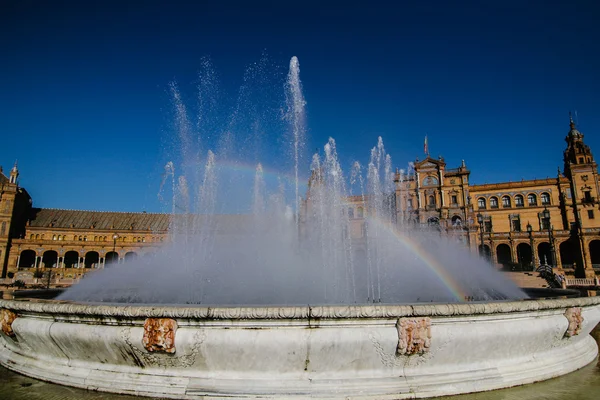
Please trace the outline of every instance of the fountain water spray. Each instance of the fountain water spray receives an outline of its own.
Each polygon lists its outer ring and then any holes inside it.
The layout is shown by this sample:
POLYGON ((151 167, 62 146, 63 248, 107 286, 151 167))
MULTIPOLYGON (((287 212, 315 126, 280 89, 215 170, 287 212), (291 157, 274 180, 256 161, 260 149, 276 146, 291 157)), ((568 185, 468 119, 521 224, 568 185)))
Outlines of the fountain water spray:
POLYGON ((280 176, 275 184, 267 182, 265 163, 254 162, 251 175, 234 179, 225 175, 227 165, 239 166, 245 158, 256 159, 256 147, 235 144, 242 132, 253 136, 257 126, 268 126, 244 115, 244 104, 252 104, 250 115, 259 115, 249 96, 252 85, 247 75, 232 115, 217 132, 207 134, 203 122, 216 119, 205 114, 213 105, 209 83, 199 88, 200 117, 196 118, 196 128, 192 129, 189 112, 176 85, 170 86, 174 104, 179 156, 165 166, 160 195, 171 179, 173 194, 170 244, 162 247, 154 257, 128 263, 117 268, 98 271, 64 293, 61 299, 115 302, 231 305, 237 304, 360 304, 376 302, 461 301, 466 295, 479 299, 499 299, 520 298, 524 295, 510 282, 472 254, 435 232, 398 230, 396 180, 403 180, 392 171, 392 161, 380 136, 372 149, 366 171, 356 161, 351 167, 349 183, 344 173, 335 140, 331 137, 323 147, 323 156, 313 155, 310 167, 302 164, 302 153, 305 142, 305 103, 300 83, 298 59, 291 59, 285 87, 289 141, 285 145, 293 149, 293 176, 291 184, 280 176), (220 214, 224 203, 233 200, 248 202, 245 214, 220 214), (300 199, 300 175, 311 171, 305 200, 300 199), (214 144, 219 151, 208 150, 204 162, 200 163, 200 146, 210 146, 210 137, 220 137, 214 144), (227 159, 233 148, 240 160, 227 159))

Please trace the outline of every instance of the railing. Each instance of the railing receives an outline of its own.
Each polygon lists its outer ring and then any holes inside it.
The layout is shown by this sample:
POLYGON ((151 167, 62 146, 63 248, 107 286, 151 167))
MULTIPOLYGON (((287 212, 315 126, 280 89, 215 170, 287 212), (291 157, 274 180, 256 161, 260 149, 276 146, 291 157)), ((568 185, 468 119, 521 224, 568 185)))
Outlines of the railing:
POLYGON ((566 285, 569 286, 598 286, 598 278, 594 279, 574 278, 575 279, 566 278, 566 285))

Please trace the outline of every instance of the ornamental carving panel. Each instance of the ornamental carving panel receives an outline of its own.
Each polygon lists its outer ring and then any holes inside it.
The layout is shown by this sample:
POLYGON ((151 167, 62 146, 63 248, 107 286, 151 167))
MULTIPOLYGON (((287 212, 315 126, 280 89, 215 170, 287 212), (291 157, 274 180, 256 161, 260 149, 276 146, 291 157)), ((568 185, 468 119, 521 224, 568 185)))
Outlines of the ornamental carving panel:
POLYGON ((177 327, 177 323, 174 319, 164 318, 146 318, 144 325, 144 334, 142 342, 146 350, 150 352, 158 352, 175 353, 175 338, 177 327))
POLYGON ((567 319, 569 323, 567 330, 565 333, 565 337, 571 337, 579 334, 581 330, 584 319, 581 313, 581 307, 572 307, 568 308, 564 314, 567 319))
POLYGON ((400 318, 396 324, 399 340, 398 339, 397 354, 400 355, 407 355, 422 354, 429 351, 431 342, 431 319, 427 317, 423 317, 421 318, 400 318))
POLYGON ((12 324, 17 317, 15 313, 7 309, 3 308, 0 311, 0 321, 1 329, 3 333, 10 337, 14 337, 16 335, 12 329, 12 324))

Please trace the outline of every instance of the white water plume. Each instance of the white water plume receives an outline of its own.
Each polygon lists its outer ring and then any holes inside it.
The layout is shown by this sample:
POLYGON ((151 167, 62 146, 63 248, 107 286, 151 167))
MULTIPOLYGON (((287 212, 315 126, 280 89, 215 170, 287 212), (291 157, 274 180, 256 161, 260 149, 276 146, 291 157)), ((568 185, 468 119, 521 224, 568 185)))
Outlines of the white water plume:
MULTIPOLYGON (((257 104, 246 114, 243 105, 252 103, 249 80, 230 118, 211 117, 210 110, 219 105, 213 101, 214 79, 199 83, 198 107, 201 111, 194 128, 180 91, 175 84, 170 85, 175 113, 176 139, 180 148, 179 157, 165 166, 159 193, 164 200, 170 180, 172 188, 172 210, 169 242, 155 251, 154 255, 94 272, 59 297, 64 300, 105 302, 229 305, 347 304, 464 301, 463 295, 479 300, 524 298, 523 293, 487 263, 436 230, 408 230, 403 213, 397 222, 398 196, 403 196, 403 182, 412 178, 414 170, 410 164, 407 173, 395 174, 381 136, 371 151, 366 169, 355 161, 348 177, 344 174, 335 139, 331 138, 323 146, 323 157, 315 153, 309 166, 301 162, 305 140, 305 103, 300 82, 298 60, 293 56, 285 86, 288 129, 281 130, 279 138, 289 138, 277 154, 282 158, 291 147, 293 168, 291 181, 284 179, 284 173, 269 183, 266 164, 260 161, 262 154, 245 138, 237 139, 242 132, 252 136, 256 130, 257 104), (222 204, 232 200, 247 203, 246 213, 220 214, 222 204), (252 160, 249 174, 234 179, 223 175, 230 165, 241 170, 247 160, 252 160), (306 197, 300 199, 300 176, 310 172, 306 197), (207 150, 204 161, 200 163, 200 148, 212 144, 221 150, 207 150), (234 163, 227 157, 233 148, 241 159, 234 163), (209 127, 214 121, 222 121, 222 128, 209 127), (211 139, 211 134, 220 137, 217 141, 211 139)), ((121 253, 137 247, 125 242, 117 251, 121 253)))

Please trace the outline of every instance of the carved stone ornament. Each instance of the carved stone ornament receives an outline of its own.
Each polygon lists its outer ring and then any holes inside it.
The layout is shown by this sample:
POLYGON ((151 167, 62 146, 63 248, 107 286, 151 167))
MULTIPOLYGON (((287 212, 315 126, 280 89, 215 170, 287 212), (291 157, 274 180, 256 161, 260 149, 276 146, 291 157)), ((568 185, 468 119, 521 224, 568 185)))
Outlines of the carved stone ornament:
POLYGON ((569 323, 567 330, 565 333, 565 337, 571 337, 579 334, 581 330, 584 319, 581 313, 581 307, 572 307, 568 308, 564 314, 567 319, 569 323))
POLYGON ((176 320, 168 318, 146 318, 144 325, 144 334, 142 342, 146 350, 150 352, 158 352, 175 353, 175 337, 177 328, 177 324, 176 320))
POLYGON ((397 354, 400 355, 407 355, 422 354, 428 352, 431 344, 431 319, 428 317, 423 317, 421 318, 400 318, 396 324, 399 340, 398 339, 397 354))
POLYGON ((15 313, 7 309, 3 308, 0 311, 0 319, 1 329, 3 333, 10 337, 14 337, 16 335, 12 329, 12 324, 17 317, 15 313))

